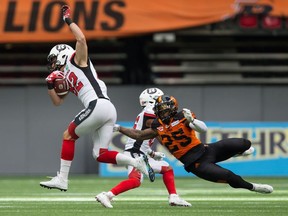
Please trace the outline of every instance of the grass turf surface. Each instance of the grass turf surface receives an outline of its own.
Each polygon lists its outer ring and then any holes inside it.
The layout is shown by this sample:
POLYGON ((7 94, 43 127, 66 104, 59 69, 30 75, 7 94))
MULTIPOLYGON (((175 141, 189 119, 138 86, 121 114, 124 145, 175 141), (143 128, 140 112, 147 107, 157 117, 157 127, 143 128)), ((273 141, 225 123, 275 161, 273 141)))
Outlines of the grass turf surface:
POLYGON ((80 176, 70 175, 69 191, 63 192, 56 190, 48 190, 39 186, 39 182, 46 179, 42 177, 0 177, 0 216, 7 216, 15 215, 28 216, 81 216, 99 215, 112 216, 117 215, 134 216, 161 215, 170 216, 174 215, 221 216, 231 215, 244 216, 256 215, 267 216, 281 216, 287 215, 288 209, 288 178, 244 178, 252 182, 271 184, 274 188, 273 194, 261 194, 241 189, 234 189, 225 184, 217 184, 205 181, 195 177, 181 178, 176 178, 177 193, 183 198, 192 203, 192 207, 172 207, 168 205, 168 195, 161 178, 161 176, 157 176, 155 182, 150 183, 146 178, 141 187, 127 192, 117 196, 112 204, 114 209, 106 209, 99 203, 95 201, 95 195, 103 191, 107 191, 122 180, 124 178, 100 178, 96 176, 80 176))

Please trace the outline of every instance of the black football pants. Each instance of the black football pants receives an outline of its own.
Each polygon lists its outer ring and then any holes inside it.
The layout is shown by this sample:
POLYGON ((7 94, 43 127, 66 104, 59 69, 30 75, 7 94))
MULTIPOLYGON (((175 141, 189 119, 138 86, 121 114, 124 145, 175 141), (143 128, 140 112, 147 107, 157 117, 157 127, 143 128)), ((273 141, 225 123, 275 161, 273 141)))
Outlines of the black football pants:
POLYGON ((236 155, 245 151, 250 148, 251 144, 249 140, 241 138, 230 138, 228 139, 224 139, 217 142, 205 145, 205 153, 197 160, 192 164, 185 168, 189 172, 191 172, 197 176, 201 178, 212 182, 227 183, 234 188, 243 188, 251 190, 254 186, 252 184, 244 180, 239 176, 235 174, 231 171, 220 166, 215 163, 219 162, 224 161, 236 155))

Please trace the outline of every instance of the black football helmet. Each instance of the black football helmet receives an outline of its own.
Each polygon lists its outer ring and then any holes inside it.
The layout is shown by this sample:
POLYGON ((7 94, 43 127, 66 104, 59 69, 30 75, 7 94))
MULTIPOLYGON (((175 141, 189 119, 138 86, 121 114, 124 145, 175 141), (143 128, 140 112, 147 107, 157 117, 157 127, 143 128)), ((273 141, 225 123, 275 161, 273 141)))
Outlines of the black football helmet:
POLYGON ((172 96, 164 95, 158 97, 155 103, 154 110, 155 113, 157 117, 161 119, 161 121, 165 124, 169 124, 171 121, 171 117, 172 119, 177 112, 178 110, 178 103, 176 99, 172 96))

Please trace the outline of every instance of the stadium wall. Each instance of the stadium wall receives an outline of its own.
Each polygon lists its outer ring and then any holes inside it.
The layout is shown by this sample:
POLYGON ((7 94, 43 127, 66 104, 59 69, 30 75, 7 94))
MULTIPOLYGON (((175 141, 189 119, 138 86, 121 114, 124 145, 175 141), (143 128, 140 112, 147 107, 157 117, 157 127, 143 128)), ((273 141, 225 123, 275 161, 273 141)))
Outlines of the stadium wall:
MULTIPOLYGON (((0 163, 0 175, 54 175, 59 168, 59 163, 62 135, 63 131, 76 114, 83 108, 77 98, 71 95, 68 96, 66 101, 61 107, 54 107, 51 103, 48 97, 46 87, 42 86, 8 87, 1 86, 0 91, 0 96, 1 104, 0 109, 1 121, 0 132, 1 140, 0 163)), ((266 124, 270 122, 274 122, 285 125, 288 121, 287 107, 288 90, 288 86, 246 86, 239 85, 235 86, 157 86, 165 92, 176 97, 180 104, 180 109, 184 108, 189 108, 195 112, 199 119, 209 122, 219 123, 224 122, 230 122, 236 126, 241 123, 249 127, 249 123, 254 122, 266 124)), ((118 112, 118 121, 133 122, 136 116, 141 110, 138 101, 138 97, 143 89, 151 86, 109 86, 109 95, 116 107, 118 112)), ((98 173, 98 164, 93 160, 92 153, 92 147, 89 136, 80 138, 76 146, 76 150, 75 159, 71 169, 71 173, 79 174, 90 173, 98 173)), ((287 152, 287 140, 283 148, 287 152)), ((281 157, 288 157, 285 151, 281 157)), ((287 131, 283 135, 288 136, 287 131)), ((274 163, 278 166, 280 163, 274 163)))

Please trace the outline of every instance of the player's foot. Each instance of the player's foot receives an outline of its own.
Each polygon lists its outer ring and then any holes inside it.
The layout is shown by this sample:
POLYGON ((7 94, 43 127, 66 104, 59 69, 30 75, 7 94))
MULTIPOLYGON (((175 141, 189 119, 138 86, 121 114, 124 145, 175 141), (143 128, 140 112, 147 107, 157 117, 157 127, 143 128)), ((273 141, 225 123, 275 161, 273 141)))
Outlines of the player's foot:
POLYGON ((182 199, 176 194, 170 194, 169 197, 169 205, 172 206, 178 206, 189 207, 193 206, 191 204, 183 199, 182 199))
POLYGON ((149 158, 145 155, 143 155, 143 158, 146 165, 146 167, 148 171, 148 176, 151 182, 154 182, 155 178, 155 173, 153 169, 150 165, 148 159, 149 158))
POLYGON ((237 154, 233 157, 246 156, 253 154, 255 152, 255 148, 251 146, 251 147, 242 153, 241 154, 237 154))
POLYGON ((265 184, 261 184, 251 183, 253 184, 253 188, 252 191, 253 191, 266 194, 268 193, 272 193, 273 191, 273 187, 269 185, 265 184))
POLYGON ((59 174, 58 172, 57 175, 58 176, 53 177, 50 181, 46 181, 40 182, 40 186, 45 187, 43 188, 54 189, 58 189, 62 191, 67 191, 68 187, 68 181, 63 179, 59 174))
POLYGON ((103 192, 99 194, 95 197, 96 201, 100 202, 102 205, 103 206, 106 208, 113 208, 112 204, 111 203, 112 199, 110 199, 106 192, 103 192))
POLYGON ((136 162, 135 168, 145 175, 149 177, 148 170, 148 168, 145 160, 143 156, 137 158, 135 158, 136 162))

